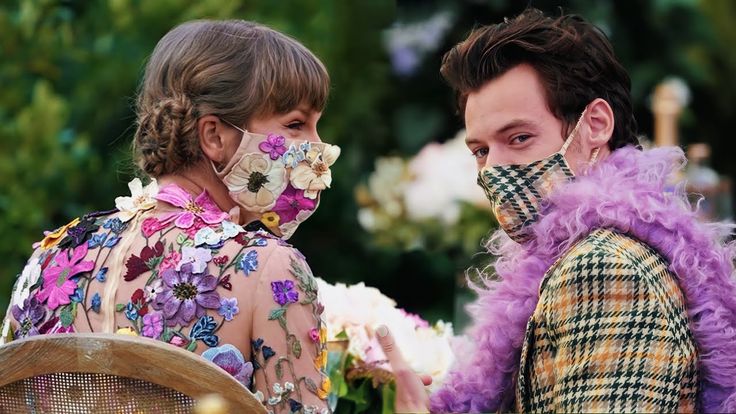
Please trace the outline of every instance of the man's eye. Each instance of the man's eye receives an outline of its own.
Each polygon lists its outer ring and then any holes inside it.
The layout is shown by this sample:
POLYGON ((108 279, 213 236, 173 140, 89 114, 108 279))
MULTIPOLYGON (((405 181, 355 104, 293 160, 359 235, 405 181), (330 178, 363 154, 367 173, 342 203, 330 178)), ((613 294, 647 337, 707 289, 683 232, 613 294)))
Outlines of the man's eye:
POLYGON ((480 159, 488 155, 488 148, 480 148, 472 152, 472 154, 475 158, 480 159))
POLYGON ((287 125, 287 128, 299 130, 304 124, 304 122, 296 121, 298 122, 293 122, 287 125))
POLYGON ((520 144, 525 142, 532 137, 529 135, 519 135, 512 138, 511 143, 516 143, 520 144))

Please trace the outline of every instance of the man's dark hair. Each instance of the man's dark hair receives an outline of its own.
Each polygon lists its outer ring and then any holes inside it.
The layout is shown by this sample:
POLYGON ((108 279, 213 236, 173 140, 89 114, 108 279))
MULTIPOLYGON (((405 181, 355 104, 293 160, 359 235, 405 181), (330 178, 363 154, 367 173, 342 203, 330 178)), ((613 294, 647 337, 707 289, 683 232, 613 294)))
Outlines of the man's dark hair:
POLYGON ((631 81, 626 71, 615 56, 612 45, 602 31, 579 16, 565 15, 554 18, 545 16, 541 11, 529 8, 516 17, 494 25, 481 27, 473 31, 468 37, 445 54, 441 70, 442 75, 457 93, 459 114, 464 114, 468 94, 478 90, 489 81, 498 77, 518 65, 526 63, 532 66, 538 74, 545 91, 547 104, 554 116, 562 121, 566 129, 575 123, 586 105, 598 97, 606 100, 613 110, 615 121, 614 131, 608 147, 612 150, 628 145, 638 145, 637 126, 632 110, 630 93, 631 81))

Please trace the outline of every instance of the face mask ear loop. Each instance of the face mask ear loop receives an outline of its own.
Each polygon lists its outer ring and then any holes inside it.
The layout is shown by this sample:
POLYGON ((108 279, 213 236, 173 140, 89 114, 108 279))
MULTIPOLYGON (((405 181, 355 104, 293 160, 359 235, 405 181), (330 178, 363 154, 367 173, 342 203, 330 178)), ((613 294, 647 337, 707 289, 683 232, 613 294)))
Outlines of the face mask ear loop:
POLYGON ((573 130, 568 137, 562 147, 559 153, 564 156, 567 150, 573 141, 576 134, 580 126, 584 116, 587 110, 587 106, 580 116, 573 130))
MULTIPOLYGON (((241 128, 233 124, 228 121, 221 118, 220 119, 221 121, 225 123, 243 133, 243 134, 241 138, 241 145, 243 140, 246 138, 246 134, 248 134, 248 131, 241 128)), ((211 160, 210 159, 210 163, 215 173, 218 177, 220 177, 224 174, 222 173, 227 170, 228 165, 226 165, 222 169, 218 169, 216 164, 211 160)))

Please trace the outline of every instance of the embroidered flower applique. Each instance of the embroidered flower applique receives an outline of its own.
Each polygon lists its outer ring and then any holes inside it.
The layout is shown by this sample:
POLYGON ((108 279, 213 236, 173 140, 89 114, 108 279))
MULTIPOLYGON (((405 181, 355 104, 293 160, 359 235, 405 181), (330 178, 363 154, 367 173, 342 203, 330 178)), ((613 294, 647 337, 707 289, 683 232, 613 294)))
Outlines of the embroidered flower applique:
POLYGON ((269 134, 266 140, 262 141, 259 145, 259 149, 265 153, 269 154, 271 160, 278 160, 287 150, 285 144, 285 138, 282 136, 273 134, 269 134))
POLYGON ((86 244, 82 244, 72 250, 63 250, 58 252, 55 257, 56 266, 47 267, 43 272, 43 287, 36 293, 36 297, 43 303, 46 303, 49 309, 53 310, 62 305, 70 304, 71 300, 70 297, 74 294, 77 288, 77 283, 70 278, 80 273, 91 271, 94 267, 94 261, 83 261, 87 253, 88 249, 86 244))
POLYGON ((286 184, 286 170, 281 163, 272 161, 257 154, 248 154, 236 165, 224 182, 232 193, 237 193, 238 201, 251 211, 258 212, 265 212, 271 208, 286 184))
POLYGON ((115 199, 116 206, 119 211, 119 217, 122 222, 128 222, 141 212, 154 208, 156 205, 156 201, 155 197, 159 190, 156 180, 152 179, 150 183, 143 188, 140 178, 135 178, 127 184, 132 196, 122 196, 115 199))
POLYGON ((163 281, 163 290, 153 301, 154 309, 163 311, 167 326, 185 325, 205 314, 206 309, 218 309, 220 305, 220 296, 216 290, 217 278, 209 274, 193 273, 193 265, 189 263, 182 266, 180 272, 170 268, 160 273, 163 281))
POLYGON ((220 210, 205 189, 196 199, 180 187, 174 184, 170 184, 162 188, 156 196, 157 200, 164 201, 176 207, 180 207, 182 211, 170 213, 161 218, 161 222, 166 223, 173 221, 176 227, 184 229, 188 229, 193 225, 196 218, 201 219, 204 223, 211 224, 216 224, 220 223, 228 217, 228 214, 220 210))

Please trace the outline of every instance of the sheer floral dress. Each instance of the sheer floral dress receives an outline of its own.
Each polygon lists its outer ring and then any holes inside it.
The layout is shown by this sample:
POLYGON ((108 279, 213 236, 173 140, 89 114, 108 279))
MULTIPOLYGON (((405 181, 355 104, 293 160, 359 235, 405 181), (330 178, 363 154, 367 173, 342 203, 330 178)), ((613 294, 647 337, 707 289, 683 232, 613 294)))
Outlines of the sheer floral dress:
POLYGON ((117 210, 88 214, 50 233, 40 242, 17 281, 1 333, 4 341, 42 334, 69 332, 113 332, 154 338, 202 355, 227 371, 252 391, 272 412, 327 412, 325 399, 331 385, 324 372, 326 360, 325 335, 316 283, 304 258, 297 250, 256 223, 244 228, 231 221, 228 214, 219 210, 206 192, 195 196, 172 184, 159 190, 154 181, 144 188, 138 179, 130 183, 132 196, 117 198, 117 210))

